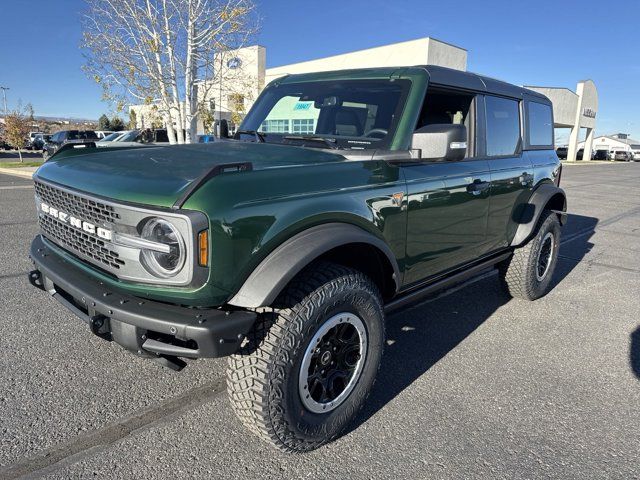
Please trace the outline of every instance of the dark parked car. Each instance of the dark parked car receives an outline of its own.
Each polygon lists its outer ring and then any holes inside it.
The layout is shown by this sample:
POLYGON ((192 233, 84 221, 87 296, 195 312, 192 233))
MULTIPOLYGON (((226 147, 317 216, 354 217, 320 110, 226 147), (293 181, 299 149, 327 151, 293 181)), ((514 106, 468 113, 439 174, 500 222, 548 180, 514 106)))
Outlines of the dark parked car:
POLYGON ((34 150, 38 150, 43 151, 44 149, 44 145, 51 139, 51 135, 45 134, 37 134, 34 138, 31 143, 33 151, 34 150))
MULTIPOLYGON (((132 353, 179 371, 187 365, 183 358, 229 357, 227 383, 232 408, 249 430, 287 452, 306 452, 339 437, 366 403, 379 369, 385 344, 385 314, 494 268, 507 295, 535 301, 550 291, 559 252, 561 228, 566 219, 566 197, 559 185, 562 167, 553 149, 553 116, 551 100, 539 93, 467 72, 428 65, 402 68, 377 68, 291 75, 278 79, 263 91, 232 138, 206 145, 180 145, 105 151, 90 148, 62 150, 33 175, 40 231, 31 244, 30 282, 64 306, 87 323, 93 335, 115 342, 132 353), (308 116, 303 122, 293 108, 282 109, 284 105, 302 105, 308 116)), ((32 322, 57 322, 42 308, 32 322)), ((91 350, 97 344, 70 339, 78 349, 91 350)), ((422 366, 428 345, 411 353, 422 366)), ((86 381, 101 381, 88 373, 86 381)))
POLYGON ((604 150, 595 150, 593 157, 594 160, 609 160, 609 152, 610 151, 602 149, 604 150))
POLYGON ((567 157, 568 151, 568 147, 559 147, 556 149, 556 153, 559 159, 566 159, 567 157))
POLYGON ((66 130, 57 132, 51 136, 51 138, 44 144, 43 153, 43 157, 45 161, 59 149, 64 145, 68 143, 80 143, 90 141, 98 141, 98 137, 94 130, 66 130))

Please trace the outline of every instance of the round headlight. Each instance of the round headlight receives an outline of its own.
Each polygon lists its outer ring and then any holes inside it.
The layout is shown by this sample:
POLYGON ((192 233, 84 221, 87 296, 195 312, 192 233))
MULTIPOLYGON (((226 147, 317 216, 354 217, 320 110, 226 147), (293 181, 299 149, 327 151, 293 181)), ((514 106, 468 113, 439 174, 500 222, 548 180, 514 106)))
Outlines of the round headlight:
POLYGON ((169 222, 160 218, 151 218, 144 225, 141 234, 141 238, 169 247, 162 249, 168 251, 158 251, 161 249, 141 249, 141 260, 146 269, 152 274, 161 278, 167 278, 175 276, 183 267, 186 259, 186 252, 184 241, 176 228, 169 222))

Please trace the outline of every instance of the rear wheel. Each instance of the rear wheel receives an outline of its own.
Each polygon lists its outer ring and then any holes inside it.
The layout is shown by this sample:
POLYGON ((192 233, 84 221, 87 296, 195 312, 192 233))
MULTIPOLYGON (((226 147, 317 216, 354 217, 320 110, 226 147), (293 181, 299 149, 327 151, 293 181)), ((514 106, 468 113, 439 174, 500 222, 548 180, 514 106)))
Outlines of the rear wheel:
POLYGON ((368 277, 358 271, 329 263, 321 263, 298 276, 281 296, 273 313, 262 314, 249 338, 238 353, 230 357, 227 374, 229 394, 234 411, 247 428, 282 450, 301 452, 312 450, 336 438, 354 418, 363 405, 372 387, 380 364, 384 339, 384 315, 379 291, 368 277))
POLYGON ((528 300, 534 300, 547 294, 551 288, 551 283, 558 257, 560 234, 560 224, 556 214, 550 211, 546 211, 541 214, 536 234, 523 246, 515 249, 512 257, 499 264, 500 279, 504 288, 511 296, 528 300))

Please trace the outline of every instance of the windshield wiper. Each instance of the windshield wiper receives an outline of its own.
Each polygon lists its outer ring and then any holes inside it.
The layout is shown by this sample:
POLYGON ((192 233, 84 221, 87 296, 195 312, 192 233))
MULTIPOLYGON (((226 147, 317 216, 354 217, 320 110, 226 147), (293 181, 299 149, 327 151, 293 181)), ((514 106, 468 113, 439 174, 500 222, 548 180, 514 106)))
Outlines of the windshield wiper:
POLYGON ((256 130, 239 130, 234 133, 234 138, 240 139, 240 135, 243 134, 252 135, 255 137, 256 141, 260 143, 264 143, 265 141, 265 134, 256 130))
POLYGON ((329 148, 334 149, 338 149, 337 140, 333 138, 328 138, 317 136, 295 135, 288 135, 283 137, 283 140, 293 140, 310 141, 321 142, 328 146, 329 148))

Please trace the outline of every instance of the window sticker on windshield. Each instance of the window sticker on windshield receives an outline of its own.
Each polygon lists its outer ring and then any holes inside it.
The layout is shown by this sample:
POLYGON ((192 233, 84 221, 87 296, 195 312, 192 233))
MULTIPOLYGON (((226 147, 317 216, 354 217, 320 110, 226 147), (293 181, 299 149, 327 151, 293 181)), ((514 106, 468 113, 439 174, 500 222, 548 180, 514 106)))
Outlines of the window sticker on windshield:
POLYGON ((312 103, 313 102, 297 102, 294 107, 294 110, 309 110, 312 103))

